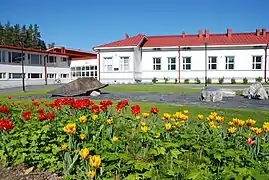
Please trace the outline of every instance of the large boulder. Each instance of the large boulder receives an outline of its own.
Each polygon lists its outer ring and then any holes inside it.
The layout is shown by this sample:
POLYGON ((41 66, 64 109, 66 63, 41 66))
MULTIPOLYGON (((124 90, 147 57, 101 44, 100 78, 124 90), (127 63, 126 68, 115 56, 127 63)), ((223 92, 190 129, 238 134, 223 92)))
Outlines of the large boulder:
POLYGON ((242 95, 245 97, 249 98, 250 99, 258 99, 263 100, 268 99, 268 92, 267 92, 268 90, 264 88, 260 82, 256 82, 252 84, 249 88, 245 88, 243 91, 242 95))
POLYGON ((101 89, 109 85, 107 84, 103 84, 99 81, 96 79, 92 77, 82 77, 84 78, 79 78, 75 80, 63 85, 50 93, 53 96, 63 96, 65 97, 70 96, 89 95, 96 96, 100 95, 100 89, 101 89))
POLYGON ((234 97, 236 96, 236 92, 231 90, 231 89, 218 88, 212 87, 204 87, 203 89, 202 87, 201 94, 201 100, 207 102, 217 102, 222 101, 223 97, 234 97))

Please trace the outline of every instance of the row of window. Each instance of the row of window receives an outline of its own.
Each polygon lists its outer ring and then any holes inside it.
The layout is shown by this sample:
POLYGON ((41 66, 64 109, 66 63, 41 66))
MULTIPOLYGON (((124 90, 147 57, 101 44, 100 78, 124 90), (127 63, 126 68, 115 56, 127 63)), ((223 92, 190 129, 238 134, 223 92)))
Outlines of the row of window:
MULTIPOLYGON (((21 79, 22 77, 22 73, 12 73, 0 72, 0 79, 8 79, 6 78, 11 79, 21 79)), ((43 78, 43 74, 41 73, 27 73, 28 80, 29 79, 41 79, 43 78)), ((47 76, 48 79, 56 79, 57 77, 57 73, 48 73, 47 76)), ((62 79, 69 78, 69 74, 65 73, 61 73, 63 74, 60 74, 60 78, 62 79)), ((26 73, 24 73, 24 77, 26 77, 26 73)))
POLYGON ((128 71, 130 70, 129 63, 129 57, 120 57, 119 67, 114 67, 114 70, 113 67, 113 61, 112 57, 104 57, 104 71, 108 72, 111 71, 128 71))
MULTIPOLYGON (((261 70, 262 68, 262 56, 253 56, 252 63, 252 69, 255 70, 261 70)), ((234 69, 235 57, 233 56, 226 56, 225 59, 225 69, 229 70, 233 70, 234 69)), ((208 69, 211 70, 217 70, 217 56, 209 56, 208 59, 208 69)), ((168 70, 176 70, 176 58, 174 57, 169 57, 167 58, 168 62, 168 70)), ((183 57, 183 70, 191 70, 191 57, 183 57)), ((162 70, 161 63, 161 58, 153 58, 153 70, 162 70)))
MULTIPOLYGON (((29 64, 36 65, 41 65, 43 64, 43 60, 42 55, 38 54, 29 54, 26 56, 25 57, 25 53, 14 52, 0 51, 0 62, 5 63, 3 62, 14 63, 21 63, 22 56, 23 54, 24 59, 27 60, 28 60, 29 64)), ((56 64, 57 60, 56 62, 57 57, 55 56, 49 56, 49 58, 45 58, 48 60, 46 60, 48 64, 56 64)), ((61 62, 67 62, 67 58, 65 57, 61 57, 61 62)), ((46 57, 44 56, 43 56, 44 58, 46 57)))
POLYGON ((93 77, 97 79, 98 74, 97 67, 96 65, 91 65, 93 66, 87 66, 75 67, 71 67, 71 72, 72 78, 87 77, 93 77))

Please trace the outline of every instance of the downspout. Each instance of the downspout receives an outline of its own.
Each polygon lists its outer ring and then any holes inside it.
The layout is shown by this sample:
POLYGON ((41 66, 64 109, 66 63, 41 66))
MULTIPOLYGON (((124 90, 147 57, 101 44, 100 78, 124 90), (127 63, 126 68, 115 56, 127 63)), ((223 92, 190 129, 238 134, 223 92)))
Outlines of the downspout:
POLYGON ((269 46, 269 44, 268 42, 265 48, 265 59, 264 72, 264 79, 266 83, 267 81, 267 50, 269 46))
POLYGON ((44 69, 45 81, 45 85, 49 84, 48 83, 47 78, 47 62, 49 58, 49 50, 48 53, 45 57, 44 60, 44 69))
POLYGON ((98 50, 98 78, 100 82, 100 50, 98 50))
POLYGON ((180 84, 180 76, 181 78, 180 72, 181 68, 179 67, 181 67, 180 58, 180 45, 178 48, 178 80, 180 84))

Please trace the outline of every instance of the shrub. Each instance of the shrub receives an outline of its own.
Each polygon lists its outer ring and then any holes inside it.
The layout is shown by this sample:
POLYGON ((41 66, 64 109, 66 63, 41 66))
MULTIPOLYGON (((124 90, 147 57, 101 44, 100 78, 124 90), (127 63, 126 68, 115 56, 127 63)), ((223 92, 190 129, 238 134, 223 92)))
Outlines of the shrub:
POLYGON ((189 79, 185 79, 184 82, 185 84, 189 84, 189 79))
POLYGON ((175 77, 174 83, 177 84, 178 79, 176 78, 175 77))
POLYGON ((155 76, 152 80, 152 83, 157 83, 158 81, 158 80, 155 76))
POLYGON ((236 84, 236 82, 235 78, 231 78, 231 84, 236 84))
POLYGON ((164 77, 164 79, 165 85, 169 80, 169 78, 164 77))
POLYGON ((260 82, 261 83, 263 79, 262 77, 259 77, 255 79, 257 81, 255 82, 260 82))
POLYGON ((243 84, 248 84, 248 80, 245 76, 245 78, 243 78, 243 84))
POLYGON ((212 82, 211 78, 207 78, 207 84, 211 84, 212 82))
POLYGON ((201 84, 201 82, 199 78, 197 76, 195 79, 195 83, 197 84, 201 84))
POLYGON ((219 84, 223 84, 224 82, 224 77, 218 79, 219 83, 219 84))

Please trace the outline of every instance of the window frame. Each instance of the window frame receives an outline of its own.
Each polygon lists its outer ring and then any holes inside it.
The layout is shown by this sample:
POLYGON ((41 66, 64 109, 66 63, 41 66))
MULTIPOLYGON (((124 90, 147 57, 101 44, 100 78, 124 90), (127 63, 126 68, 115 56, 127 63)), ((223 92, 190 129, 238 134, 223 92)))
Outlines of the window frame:
POLYGON ((208 70, 217 70, 218 61, 218 57, 216 56, 208 56, 208 70), (216 60, 216 62, 214 63, 212 63, 212 58, 215 58, 216 60), (215 65, 216 68, 215 69, 211 68, 214 67, 211 65, 215 65))
POLYGON ((263 56, 261 55, 253 55, 252 58, 252 70, 262 70, 262 67, 263 63, 262 65, 263 58, 262 60, 263 56), (257 63, 257 57, 260 57, 261 61, 257 63), (257 68, 257 65, 260 65, 260 68, 257 68))
POLYGON ((176 70, 177 66, 176 59, 176 57, 169 57, 167 58, 168 62, 168 69, 169 71, 173 71, 176 70), (173 59, 176 61, 174 63, 170 61, 173 59), (171 68, 174 67, 174 69, 171 68))
POLYGON ((130 69, 130 57, 128 56, 121 56, 120 59, 120 71, 129 71, 130 69), (125 69, 126 65, 127 63, 127 69, 125 69), (125 60, 128 60, 126 64, 125 60))
POLYGON ((183 56, 182 59, 182 69, 185 71, 190 71, 191 70, 192 62, 191 64, 192 58, 191 56, 183 56), (187 62, 188 58, 190 60, 191 61, 187 62), (187 68, 188 67, 190 68, 187 68))
POLYGON ((162 65, 161 61, 161 57, 153 57, 153 70, 156 71, 160 71, 161 69, 161 63, 162 65), (157 60, 160 60, 159 64, 158 62, 157 64, 157 60), (160 67, 158 70, 157 67, 160 67))
POLYGON ((103 62, 104 72, 113 72, 113 57, 103 57, 103 62), (106 63, 108 62, 107 59, 110 59, 111 61, 111 65, 110 63, 106 63), (108 67, 111 67, 111 69, 108 69, 108 67))
POLYGON ((234 70, 235 68, 235 56, 225 56, 225 69, 228 70, 234 70), (230 58, 233 58, 232 60, 234 61, 232 62, 230 62, 230 58), (230 68, 230 65, 234 66, 232 67, 234 68, 230 68))

